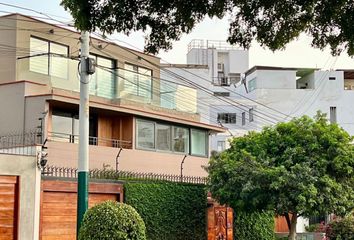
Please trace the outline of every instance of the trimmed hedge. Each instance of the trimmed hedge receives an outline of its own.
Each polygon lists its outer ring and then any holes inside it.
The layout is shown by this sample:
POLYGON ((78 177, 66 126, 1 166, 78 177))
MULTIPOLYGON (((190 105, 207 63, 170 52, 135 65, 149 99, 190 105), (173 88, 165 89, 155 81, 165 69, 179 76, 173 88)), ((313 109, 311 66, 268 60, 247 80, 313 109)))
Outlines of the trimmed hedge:
POLYGON ((274 240, 275 236, 274 229, 275 229, 274 214, 273 212, 248 213, 240 212, 235 212, 234 217, 234 234, 235 240, 274 240))
POLYGON ((134 208, 126 204, 110 201, 106 201, 95 206, 86 211, 82 224, 79 231, 79 240, 146 240, 146 229, 142 219, 134 208))
POLYGON ((198 185, 177 183, 161 182, 156 183, 142 182, 125 183, 125 202, 134 207, 143 219, 145 223, 147 231, 147 240, 206 240, 206 220, 207 194, 204 185, 198 185))

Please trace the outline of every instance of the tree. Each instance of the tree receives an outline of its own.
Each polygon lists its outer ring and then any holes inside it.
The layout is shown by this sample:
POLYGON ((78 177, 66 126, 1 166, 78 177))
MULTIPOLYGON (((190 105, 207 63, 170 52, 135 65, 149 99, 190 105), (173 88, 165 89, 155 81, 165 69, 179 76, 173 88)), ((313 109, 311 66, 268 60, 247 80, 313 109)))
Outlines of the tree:
POLYGON ((63 7, 70 11, 75 21, 77 29, 90 31, 99 30, 105 33, 121 32, 127 34, 133 31, 141 30, 148 33, 146 37, 147 43, 144 50, 151 53, 156 53, 161 49, 171 49, 173 40, 179 40, 183 33, 189 33, 195 26, 207 16, 221 18, 226 15, 231 16, 228 41, 232 44, 237 44, 245 48, 249 48, 252 40, 256 40, 263 46, 268 46, 272 51, 285 48, 286 44, 296 39, 303 31, 313 37, 312 46, 322 49, 329 45, 333 55, 337 55, 346 49, 349 56, 354 56, 354 2, 350 0, 286 0, 282 1, 272 0, 195 0, 191 1, 177 0, 108 0, 104 1, 88 0, 62 0, 63 7))
POLYGON ((210 189, 212 196, 222 204, 228 204, 236 210, 240 210, 252 212, 262 210, 273 210, 277 216, 283 216, 287 219, 289 230, 289 239, 293 240, 296 236, 297 217, 308 217, 322 213, 334 213, 341 216, 354 207, 354 148, 351 144, 352 137, 336 124, 328 124, 324 114, 318 113, 314 120, 306 116, 284 123, 280 123, 272 127, 266 127, 259 133, 251 132, 245 136, 233 139, 230 148, 211 160, 208 168, 210 189))

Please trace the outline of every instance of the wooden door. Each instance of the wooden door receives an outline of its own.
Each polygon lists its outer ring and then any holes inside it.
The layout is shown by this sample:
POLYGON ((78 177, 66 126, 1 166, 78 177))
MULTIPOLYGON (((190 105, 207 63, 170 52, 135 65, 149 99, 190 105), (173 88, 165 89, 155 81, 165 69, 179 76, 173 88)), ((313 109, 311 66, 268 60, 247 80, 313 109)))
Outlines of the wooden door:
POLYGON ((215 204, 215 205, 210 206, 208 209, 208 240, 233 240, 233 211, 231 208, 223 206, 219 206, 215 204))
POLYGON ((0 240, 17 240, 18 218, 18 176, 0 176, 0 240))

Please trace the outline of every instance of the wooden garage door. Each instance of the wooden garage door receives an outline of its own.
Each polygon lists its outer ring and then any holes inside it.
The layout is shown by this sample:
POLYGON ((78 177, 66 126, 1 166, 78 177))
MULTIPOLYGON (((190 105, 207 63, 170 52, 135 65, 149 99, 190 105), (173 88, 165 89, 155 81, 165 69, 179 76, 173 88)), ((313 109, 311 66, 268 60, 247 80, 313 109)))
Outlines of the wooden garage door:
POLYGON ((18 199, 18 177, 14 176, 0 176, 0 240, 13 240, 17 239, 17 233, 18 199))
MULTIPOLYGON (((47 181, 42 184, 43 192, 42 190, 41 213, 41 240, 76 240, 76 208, 77 204, 76 183, 73 182, 47 181)), ((121 195, 119 191, 122 189, 120 185, 111 184, 90 184, 89 207, 91 207, 100 202, 108 200, 121 201, 121 195)))

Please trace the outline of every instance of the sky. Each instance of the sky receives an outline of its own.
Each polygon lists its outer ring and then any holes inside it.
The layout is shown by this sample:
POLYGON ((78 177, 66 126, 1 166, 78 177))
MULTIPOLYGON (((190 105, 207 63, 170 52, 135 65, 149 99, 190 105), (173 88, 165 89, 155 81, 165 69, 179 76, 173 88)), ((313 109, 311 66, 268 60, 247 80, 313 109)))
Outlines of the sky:
MULTIPOLYGON (((354 58, 350 58, 346 53, 342 53, 339 57, 332 57, 328 48, 323 51, 311 47, 311 38, 303 33, 298 39, 288 44, 285 50, 281 50, 273 52, 260 46, 257 42, 253 42, 249 51, 250 67, 257 65, 289 67, 302 67, 319 68, 327 70, 330 69, 354 69, 354 58)), ((189 34, 183 35, 181 39, 173 43, 173 49, 166 52, 160 52, 159 56, 162 58, 162 61, 170 63, 186 63, 187 44, 193 39, 216 40, 226 40, 228 35, 228 28, 229 22, 227 18, 221 20, 216 18, 213 19, 207 18, 196 26, 194 30, 189 34)), ((0 0, 0 3, 6 3, 32 9, 44 13, 49 14, 54 18, 65 21, 71 18, 70 14, 60 5, 61 0, 16 0, 6 1, 0 0)), ((111 38, 120 40, 119 44, 126 45, 122 42, 127 42, 132 45, 137 49, 143 49, 144 45, 144 33, 140 32, 136 32, 128 36, 121 34, 114 34, 111 38)), ((11 7, 0 6, 1 11, 0 14, 4 14, 3 11, 18 12, 29 15, 36 15, 35 13, 11 7)))

